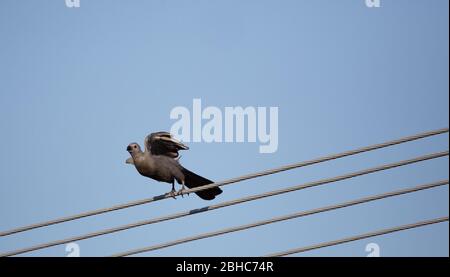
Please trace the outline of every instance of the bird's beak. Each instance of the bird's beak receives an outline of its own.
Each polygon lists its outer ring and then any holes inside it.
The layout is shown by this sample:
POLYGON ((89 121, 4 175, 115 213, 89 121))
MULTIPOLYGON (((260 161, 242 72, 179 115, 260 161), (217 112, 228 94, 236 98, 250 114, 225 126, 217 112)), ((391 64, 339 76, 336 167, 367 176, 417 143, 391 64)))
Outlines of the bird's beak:
POLYGON ((126 150, 129 152, 129 150, 130 152, 132 148, 130 147, 132 146, 128 146, 126 150))

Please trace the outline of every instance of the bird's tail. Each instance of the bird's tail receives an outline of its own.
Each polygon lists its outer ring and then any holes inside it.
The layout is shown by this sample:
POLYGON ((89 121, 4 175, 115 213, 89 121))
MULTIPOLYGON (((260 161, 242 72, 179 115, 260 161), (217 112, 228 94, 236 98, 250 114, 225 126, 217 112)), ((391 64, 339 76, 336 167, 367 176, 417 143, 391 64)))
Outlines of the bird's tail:
MULTIPOLYGON (((185 179, 185 185, 189 188, 193 188, 213 183, 214 182, 210 180, 196 174, 184 168, 182 169, 185 179)), ((214 199, 216 195, 222 194, 222 190, 218 187, 214 187, 214 188, 207 189, 202 191, 195 192, 199 197, 205 200, 210 200, 214 199)))

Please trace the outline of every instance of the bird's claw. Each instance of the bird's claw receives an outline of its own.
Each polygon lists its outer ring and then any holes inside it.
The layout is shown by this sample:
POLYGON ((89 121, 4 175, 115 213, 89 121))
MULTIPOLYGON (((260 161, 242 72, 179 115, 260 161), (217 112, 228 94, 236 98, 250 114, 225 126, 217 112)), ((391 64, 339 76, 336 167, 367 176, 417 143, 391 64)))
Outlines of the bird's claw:
MULTIPOLYGON (((178 192, 178 194, 182 196, 183 198, 185 193, 184 192, 185 190, 186 192, 186 188, 184 184, 183 183, 182 187, 178 192)), ((189 197, 189 193, 186 193, 188 195, 189 197)))
POLYGON ((171 190, 168 194, 170 196, 174 199, 176 199, 176 197, 175 197, 177 193, 175 190, 171 190))
POLYGON ((185 188, 181 188, 177 193, 180 195, 181 195, 182 198, 184 198, 184 192, 186 189, 185 188))

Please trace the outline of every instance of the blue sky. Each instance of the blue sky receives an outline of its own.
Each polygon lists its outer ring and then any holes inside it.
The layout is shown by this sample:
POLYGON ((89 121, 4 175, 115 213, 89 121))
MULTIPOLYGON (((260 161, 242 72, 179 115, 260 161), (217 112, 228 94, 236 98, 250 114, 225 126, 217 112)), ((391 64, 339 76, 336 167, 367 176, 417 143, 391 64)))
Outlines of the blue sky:
MULTIPOLYGON (((257 143, 190 143, 181 160, 186 167, 216 181, 426 131, 449 126, 449 75, 448 0, 410 0, 382 1, 382 8, 367 8, 362 0, 329 0, 161 1, 81 0, 81 8, 68 9, 63 0, 5 0, 0 2, 0 153, 0 231, 28 224, 162 194, 171 187, 143 177, 123 161, 129 156, 125 149, 132 140, 142 143, 145 136, 154 131, 169 130, 174 121, 168 115, 175 106, 191 107, 194 98, 201 98, 203 106, 246 106, 279 107, 279 144, 277 153, 259 154, 257 143)), ((102 256, 249 222, 448 178, 448 157, 240 205, 79 242, 82 256, 102 256)), ((285 222, 142 254, 146 256, 257 256, 449 214, 448 186, 285 222)), ((224 193, 211 203, 220 202, 448 149, 448 134, 394 147, 224 187, 224 193)), ((193 195, 181 199, 164 201, 1 238, 0 252, 204 206, 211 204, 193 195)), ((381 247, 381 256, 449 256, 448 222, 436 225, 309 252, 300 256, 365 256, 366 243, 375 242, 381 247)), ((29 256, 66 256, 65 245, 25 254, 29 256)))

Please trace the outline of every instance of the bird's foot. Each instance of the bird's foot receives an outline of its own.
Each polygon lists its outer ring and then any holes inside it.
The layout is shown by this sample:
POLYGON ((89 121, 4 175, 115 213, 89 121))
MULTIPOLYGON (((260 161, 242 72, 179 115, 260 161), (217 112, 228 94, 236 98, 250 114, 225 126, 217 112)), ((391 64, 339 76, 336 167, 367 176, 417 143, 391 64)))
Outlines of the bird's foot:
POLYGON ((176 199, 176 197, 175 197, 177 193, 175 189, 173 189, 167 194, 170 196, 174 199, 176 199))
POLYGON ((186 188, 184 184, 183 183, 182 187, 178 192, 178 194, 182 196, 183 198, 184 196, 184 194, 187 194, 189 197, 189 193, 185 193, 183 192, 186 191, 186 188))
POLYGON ((182 198, 184 198, 184 193, 185 189, 184 188, 180 189, 177 193, 177 194, 181 195, 182 198))

